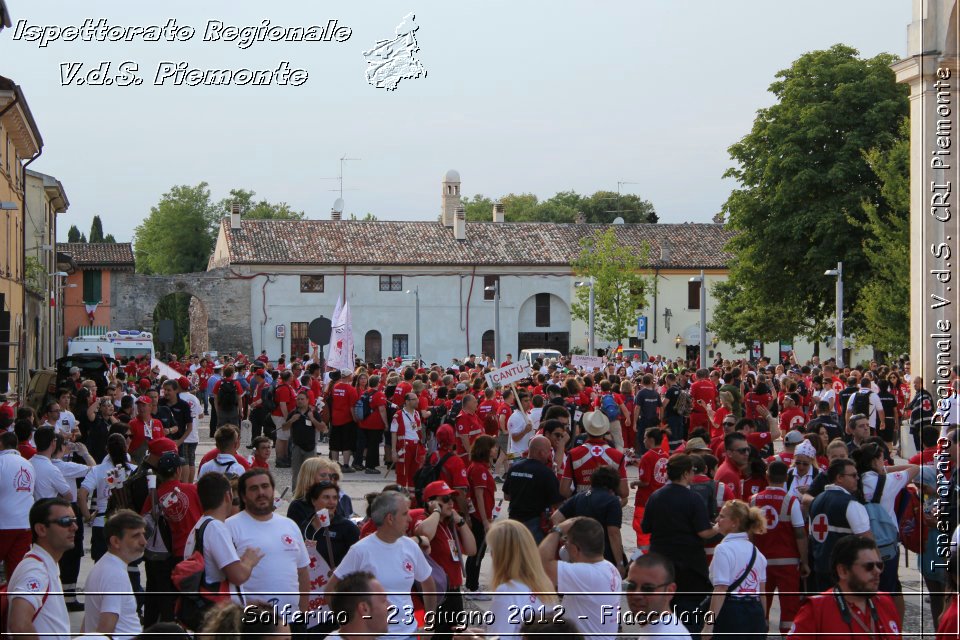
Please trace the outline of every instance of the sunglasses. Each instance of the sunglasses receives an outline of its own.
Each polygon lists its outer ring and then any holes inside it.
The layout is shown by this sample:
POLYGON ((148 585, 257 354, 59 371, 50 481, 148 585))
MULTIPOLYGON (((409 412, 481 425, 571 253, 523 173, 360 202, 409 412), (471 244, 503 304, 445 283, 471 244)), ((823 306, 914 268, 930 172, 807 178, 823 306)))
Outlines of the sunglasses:
POLYGON ((856 563, 863 568, 868 571, 882 571, 884 568, 884 562, 880 561, 868 561, 870 562, 856 563))
POLYGON ((453 500, 452 496, 446 495, 448 496, 442 496, 437 499, 444 504, 451 503, 453 500))
POLYGON ((659 589, 660 589, 665 587, 672 583, 666 583, 655 585, 646 583, 637 585, 639 584, 625 579, 622 583, 623 592, 634 592, 638 591, 649 594, 654 593, 659 589))
POLYGON ((46 521, 47 526, 54 524, 64 528, 68 528, 76 523, 75 517, 70 516, 64 516, 57 519, 46 521))

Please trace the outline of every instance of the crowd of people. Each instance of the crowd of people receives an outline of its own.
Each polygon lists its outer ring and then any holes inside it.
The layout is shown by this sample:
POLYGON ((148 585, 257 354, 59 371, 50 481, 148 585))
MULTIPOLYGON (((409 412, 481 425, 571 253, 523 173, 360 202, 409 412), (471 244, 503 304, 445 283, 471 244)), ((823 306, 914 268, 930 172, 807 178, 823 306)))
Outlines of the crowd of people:
POLYGON ((638 635, 701 638, 743 633, 763 636, 771 626, 790 638, 826 633, 889 638, 901 636, 905 608, 899 576, 903 550, 918 552, 932 615, 947 637, 957 637, 956 574, 938 534, 957 530, 958 375, 935 421, 933 398, 905 361, 840 368, 832 362, 715 361, 710 363, 613 358, 600 370, 575 369, 569 359, 533 363, 529 378, 504 387, 488 384, 486 372, 512 363, 472 356, 453 366, 403 366, 399 360, 328 371, 309 356, 270 362, 265 353, 257 357, 171 359, 178 377, 165 378, 141 359, 125 363, 103 380, 83 379, 79 370, 50 390, 40 409, 0 407, 0 556, 7 581, 6 631, 70 637, 69 611, 83 611, 82 631, 124 638, 165 629, 171 634, 310 633, 334 637, 363 633, 408 637, 427 631, 441 637, 557 633, 613 638, 625 624, 637 624, 638 635), (366 496, 362 515, 340 485, 345 474, 395 474, 395 481, 366 496), (272 468, 289 468, 294 491, 286 515, 277 512, 279 497, 272 468), (901 425, 908 428, 918 454, 900 465, 901 425), (202 423, 216 446, 197 460, 202 423), (635 541, 623 538, 624 513, 631 509, 635 541), (94 563, 79 590, 80 566, 87 550, 94 563), (480 584, 485 559, 490 583, 480 584))

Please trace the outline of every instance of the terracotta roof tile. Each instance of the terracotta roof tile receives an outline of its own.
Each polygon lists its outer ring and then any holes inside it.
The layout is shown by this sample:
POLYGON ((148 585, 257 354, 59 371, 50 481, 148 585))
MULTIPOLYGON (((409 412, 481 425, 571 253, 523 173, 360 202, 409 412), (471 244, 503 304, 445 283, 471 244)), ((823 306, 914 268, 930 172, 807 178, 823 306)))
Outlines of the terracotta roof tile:
POLYGON ((239 230, 231 229, 227 217, 223 221, 231 264, 338 265, 461 265, 567 266, 581 253, 580 240, 603 228, 613 228, 622 244, 639 248, 646 242, 650 247, 651 266, 667 268, 726 268, 732 256, 723 248, 733 235, 720 224, 711 223, 602 225, 598 224, 467 222, 465 241, 456 241, 452 229, 435 222, 324 220, 243 220, 239 230), (670 260, 660 261, 660 249, 665 241, 670 245, 670 260))
POLYGON ((134 268, 134 257, 131 243, 58 243, 56 251, 70 255, 81 269, 87 267, 100 267, 109 266, 134 268))

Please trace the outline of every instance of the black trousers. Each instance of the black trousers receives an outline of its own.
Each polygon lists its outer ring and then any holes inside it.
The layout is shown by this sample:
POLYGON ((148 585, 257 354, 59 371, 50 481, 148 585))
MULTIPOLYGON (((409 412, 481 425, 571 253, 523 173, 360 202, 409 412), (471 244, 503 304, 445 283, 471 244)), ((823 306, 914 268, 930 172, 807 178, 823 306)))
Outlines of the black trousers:
POLYGON ((764 608, 759 599, 733 599, 728 596, 725 600, 721 609, 716 618, 713 633, 722 638, 721 634, 747 634, 751 640, 764 640, 768 629, 764 608))
POLYGON ((433 638, 437 640, 453 640, 454 629, 458 626, 457 621, 464 610, 464 604, 463 597, 458 588, 447 592, 442 603, 438 608, 436 617, 437 623, 434 627, 434 633, 433 638))
MULTIPOLYGON (((75 537, 75 543, 73 548, 64 552, 59 562, 61 581, 63 585, 76 585, 79 576, 81 560, 84 554, 84 524, 79 511, 77 503, 72 504, 78 527, 75 537)), ((71 593, 76 589, 72 589, 68 591, 71 593)))
POLYGON ((144 614, 143 625, 145 629, 156 622, 175 622, 174 610, 176 597, 171 577, 174 566, 183 558, 170 558, 164 560, 145 560, 146 580, 146 592, 144 596, 144 614))
POLYGON ((265 435, 269 437, 273 436, 274 426, 270 414, 262 408, 258 407, 250 411, 249 416, 251 424, 251 441, 261 435, 265 435))
POLYGON ((365 467, 368 469, 376 469, 379 465, 379 450, 381 438, 383 432, 379 430, 358 429, 358 443, 360 446, 355 455, 355 460, 358 461, 365 455, 365 467))
POLYGON ((482 521, 477 518, 470 516, 471 530, 476 541, 477 549, 477 553, 473 556, 466 557, 465 580, 465 585, 468 590, 475 591, 479 589, 479 580, 481 569, 481 563, 486 551, 485 538, 485 532, 483 526, 482 521))

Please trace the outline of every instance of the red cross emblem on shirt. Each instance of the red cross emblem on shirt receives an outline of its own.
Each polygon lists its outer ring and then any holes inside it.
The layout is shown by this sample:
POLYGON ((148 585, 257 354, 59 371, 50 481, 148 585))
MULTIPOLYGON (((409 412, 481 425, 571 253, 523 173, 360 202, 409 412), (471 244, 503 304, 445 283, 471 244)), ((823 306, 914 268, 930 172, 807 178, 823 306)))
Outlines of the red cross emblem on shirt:
POLYGON ((596 445, 591 448, 591 454, 594 456, 598 457, 602 455, 604 450, 598 445, 596 445))
POLYGON ((829 531, 827 515, 822 513, 815 516, 811 522, 811 534, 817 542, 821 543, 825 542, 829 531))
POLYGON ((293 544, 293 539, 290 535, 286 535, 282 537, 282 540, 284 544, 289 545, 293 544))
POLYGON ((40 585, 38 581, 34 580, 30 580, 27 584, 27 588, 32 592, 39 591, 40 587, 40 585))
POLYGON ((408 573, 412 573, 414 569, 412 562, 408 560, 403 563, 403 567, 404 571, 408 573))
POLYGON ((767 522, 767 526, 768 530, 773 529, 779 524, 779 515, 776 509, 769 505, 765 505, 762 509, 764 513, 767 522))

